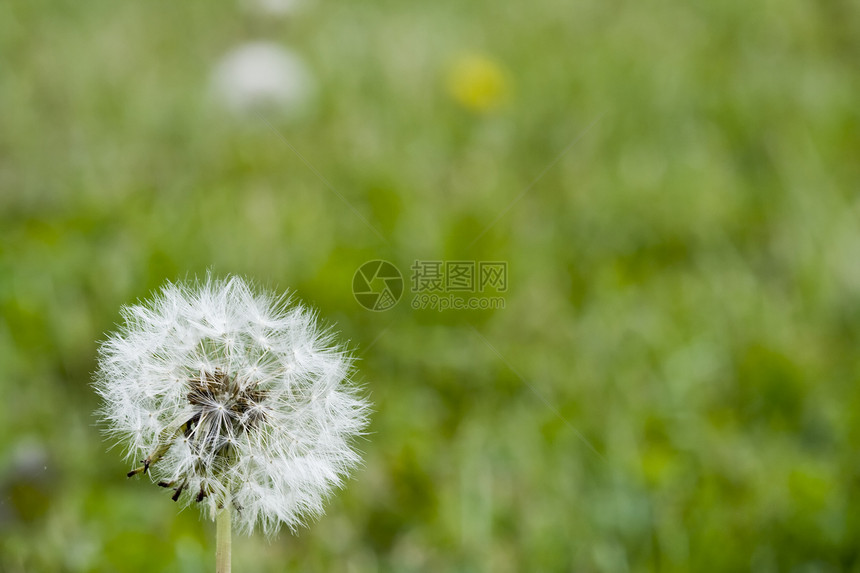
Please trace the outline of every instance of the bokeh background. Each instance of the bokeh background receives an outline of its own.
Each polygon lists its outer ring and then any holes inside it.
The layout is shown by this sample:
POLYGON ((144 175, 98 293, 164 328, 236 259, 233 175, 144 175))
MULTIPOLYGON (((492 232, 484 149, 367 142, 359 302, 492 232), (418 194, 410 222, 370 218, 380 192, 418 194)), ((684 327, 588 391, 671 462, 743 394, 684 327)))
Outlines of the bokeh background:
POLYGON ((376 405, 370 435, 359 444, 367 463, 329 504, 327 515, 295 535, 239 537, 233 543, 237 571, 860 571, 860 86, 860 9, 850 0, 677 1, 445 0, 422 2, 307 0, 297 9, 288 2, 10 0, 0 9, 0 571, 212 571, 215 528, 192 508, 180 513, 165 492, 143 480, 126 480, 119 450, 107 451, 92 411, 99 405, 89 385, 99 341, 119 321, 119 307, 145 297, 164 282, 206 273, 240 273, 272 288, 292 290, 338 328, 361 357, 357 374, 376 405), (414 260, 506 260, 510 282, 502 311, 412 310, 408 294, 390 311, 375 313, 360 308, 350 291, 354 271, 368 259, 389 259, 407 275, 414 260), (238 46, 259 40, 282 46, 301 59, 314 83, 301 107, 281 99, 244 112, 225 105, 213 76, 223 58, 238 46))

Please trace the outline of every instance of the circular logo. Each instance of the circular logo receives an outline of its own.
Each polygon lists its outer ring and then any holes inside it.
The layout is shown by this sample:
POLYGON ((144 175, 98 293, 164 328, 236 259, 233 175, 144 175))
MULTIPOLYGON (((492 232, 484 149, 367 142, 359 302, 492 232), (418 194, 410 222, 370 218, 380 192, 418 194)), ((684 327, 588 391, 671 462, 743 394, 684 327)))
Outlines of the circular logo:
POLYGON ((404 284, 401 273, 392 263, 382 260, 373 260, 365 263, 358 268, 353 276, 352 288, 355 299, 365 309, 373 311, 384 311, 393 307, 400 299, 403 293, 404 284))

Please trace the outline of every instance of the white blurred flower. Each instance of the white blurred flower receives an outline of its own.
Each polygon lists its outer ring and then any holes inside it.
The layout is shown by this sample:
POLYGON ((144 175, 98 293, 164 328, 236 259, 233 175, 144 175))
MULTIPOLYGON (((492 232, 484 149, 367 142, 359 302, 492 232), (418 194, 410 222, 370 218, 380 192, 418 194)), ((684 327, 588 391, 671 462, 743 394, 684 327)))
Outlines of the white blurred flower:
POLYGON ((285 17, 293 15, 303 8, 308 0, 242 0, 242 5, 248 11, 263 16, 285 17))
POLYGON ((300 115, 309 109, 316 91, 316 86, 311 73, 300 57, 291 51, 274 43, 258 41, 244 44, 228 53, 216 67, 213 77, 213 86, 216 97, 234 112, 245 114, 258 110, 269 110, 290 116, 300 115))
POLYGON ((239 530, 250 532, 257 526, 270 535, 283 523, 293 529, 322 512, 324 499, 361 460, 349 442, 366 427, 368 404, 350 383, 351 355, 333 344, 332 334, 319 329, 315 315, 300 305, 291 305, 288 299, 255 289, 237 276, 217 281, 209 275, 204 281, 186 284, 168 284, 151 300, 121 309, 125 323, 101 345, 96 387, 104 402, 100 412, 111 433, 128 447, 128 458, 143 461, 129 476, 148 472, 161 486, 174 489, 173 499, 205 506, 213 520, 218 509, 232 505, 239 530))

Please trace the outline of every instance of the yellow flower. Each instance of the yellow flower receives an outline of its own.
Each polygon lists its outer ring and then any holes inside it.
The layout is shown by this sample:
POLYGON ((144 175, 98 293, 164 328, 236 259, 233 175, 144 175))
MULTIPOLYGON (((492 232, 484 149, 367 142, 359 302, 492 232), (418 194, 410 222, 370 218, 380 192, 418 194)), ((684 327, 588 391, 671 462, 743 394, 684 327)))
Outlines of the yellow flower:
POLYGON ((476 112, 488 112, 496 110, 506 102, 509 90, 509 83, 506 71, 495 61, 485 56, 479 55, 464 55, 452 63, 447 75, 447 84, 449 95, 462 106, 476 112))

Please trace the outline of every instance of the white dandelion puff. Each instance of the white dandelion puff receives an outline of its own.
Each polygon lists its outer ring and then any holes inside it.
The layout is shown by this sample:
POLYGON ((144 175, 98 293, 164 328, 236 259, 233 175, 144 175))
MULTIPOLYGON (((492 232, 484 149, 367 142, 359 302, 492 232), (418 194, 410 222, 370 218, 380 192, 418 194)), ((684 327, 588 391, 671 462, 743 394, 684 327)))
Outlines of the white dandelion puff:
POLYGON ((207 276, 206 280, 185 284, 168 283, 149 301, 122 308, 124 324, 102 344, 95 388, 104 401, 100 413, 111 434, 127 447, 128 459, 142 461, 129 475, 147 474, 161 486, 173 490, 173 499, 187 505, 198 504, 213 518, 223 508, 233 508, 237 529, 249 533, 256 528, 272 535, 283 523, 293 530, 323 512, 323 502, 361 460, 350 442, 366 428, 369 403, 359 395, 350 379, 352 356, 334 343, 333 334, 319 328, 315 314, 283 297, 254 288, 237 276, 220 280, 207 276))
POLYGON ((301 116, 310 109, 316 90, 314 78, 302 59, 295 53, 277 44, 264 41, 254 41, 239 46, 224 56, 215 69, 212 82, 216 97, 230 110, 242 116, 258 111, 268 111, 290 117, 301 116))
POLYGON ((295 15, 304 8, 307 0, 243 0, 241 5, 249 12, 264 17, 268 16, 273 17, 287 17, 295 15))

